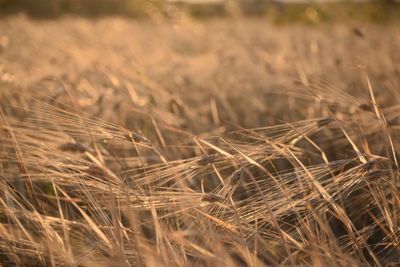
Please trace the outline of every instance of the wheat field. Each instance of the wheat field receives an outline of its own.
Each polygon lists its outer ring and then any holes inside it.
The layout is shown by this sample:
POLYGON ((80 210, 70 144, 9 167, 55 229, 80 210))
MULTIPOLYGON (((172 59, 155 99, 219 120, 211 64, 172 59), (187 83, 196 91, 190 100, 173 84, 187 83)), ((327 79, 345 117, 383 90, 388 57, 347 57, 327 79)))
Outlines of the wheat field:
POLYGON ((198 21, 179 13, 166 20, 157 17, 145 21, 115 17, 88 18, 64 16, 53 20, 36 20, 23 15, 13 15, 0 20, 0 262, 5 266, 371 266, 400 266, 400 52, 400 29, 397 24, 376 25, 368 22, 274 25, 262 18, 216 18, 198 21))

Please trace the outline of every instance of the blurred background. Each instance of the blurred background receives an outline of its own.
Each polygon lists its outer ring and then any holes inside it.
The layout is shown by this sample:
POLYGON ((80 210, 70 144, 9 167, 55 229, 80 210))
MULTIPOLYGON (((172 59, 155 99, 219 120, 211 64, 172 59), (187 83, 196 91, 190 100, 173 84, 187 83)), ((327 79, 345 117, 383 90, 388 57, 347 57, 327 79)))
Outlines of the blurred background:
POLYGON ((264 16, 276 21, 297 21, 310 22, 349 19, 371 20, 377 22, 383 22, 395 18, 400 14, 399 1, 395 0, 382 0, 372 1, 356 0, 352 1, 322 0, 311 1, 305 0, 34 0, 0 0, 0 8, 2 15, 24 12, 36 17, 52 17, 67 14, 74 14, 86 16, 115 15, 122 15, 132 17, 140 17, 169 16, 178 9, 196 17, 235 16, 239 15, 264 16))

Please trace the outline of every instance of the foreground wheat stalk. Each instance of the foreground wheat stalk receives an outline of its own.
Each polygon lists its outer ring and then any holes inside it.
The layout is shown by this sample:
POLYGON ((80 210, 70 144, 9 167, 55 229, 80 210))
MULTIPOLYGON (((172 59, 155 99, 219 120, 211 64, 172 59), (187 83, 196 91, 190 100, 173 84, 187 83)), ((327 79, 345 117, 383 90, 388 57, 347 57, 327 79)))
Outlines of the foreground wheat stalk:
POLYGON ((0 185, 0 250, 2 257, 19 265, 38 266, 128 266, 138 265, 159 266, 228 266, 301 265, 362 266, 366 264, 381 265, 398 263, 400 242, 400 172, 398 163, 400 107, 378 104, 371 86, 369 98, 361 99, 318 83, 312 83, 305 90, 288 91, 289 97, 299 96, 316 102, 313 108, 320 108, 326 116, 254 129, 240 129, 217 136, 197 136, 151 119, 156 138, 149 138, 140 133, 105 121, 82 111, 77 101, 68 104, 44 99, 38 100, 27 95, 17 96, 32 105, 23 107, 7 93, 7 111, 1 110, 0 131, 1 174, 0 185))

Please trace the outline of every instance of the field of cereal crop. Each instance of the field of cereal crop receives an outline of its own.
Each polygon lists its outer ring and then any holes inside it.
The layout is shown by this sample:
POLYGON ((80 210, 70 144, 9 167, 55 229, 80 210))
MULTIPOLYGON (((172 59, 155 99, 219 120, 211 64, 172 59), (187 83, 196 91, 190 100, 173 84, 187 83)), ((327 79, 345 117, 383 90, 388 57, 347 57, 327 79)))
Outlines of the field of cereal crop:
POLYGON ((179 12, 167 18, 136 19, 116 15, 95 17, 70 15, 41 19, 18 13, 0 19, 0 265, 7 266, 355 266, 398 266, 400 257, 400 29, 397 22, 380 24, 360 20, 325 22, 312 24, 296 23, 277 24, 262 16, 225 16, 197 19, 179 12))

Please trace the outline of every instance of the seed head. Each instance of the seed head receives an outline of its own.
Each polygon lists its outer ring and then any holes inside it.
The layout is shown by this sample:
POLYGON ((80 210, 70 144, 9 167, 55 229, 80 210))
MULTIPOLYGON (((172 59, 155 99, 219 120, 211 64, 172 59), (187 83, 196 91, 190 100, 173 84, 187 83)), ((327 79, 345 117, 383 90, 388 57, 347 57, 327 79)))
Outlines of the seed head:
POLYGON ((87 148, 83 145, 77 142, 73 143, 66 143, 59 146, 59 149, 62 151, 72 152, 83 153, 87 151, 87 148))
POLYGON ((243 167, 240 167, 240 168, 234 171, 231 176, 230 179, 231 184, 233 185, 237 184, 240 180, 243 172, 243 167))
POLYGON ((370 104, 362 103, 364 104, 359 105, 358 107, 359 109, 364 111, 373 112, 374 109, 372 105, 370 104))
POLYGON ((214 162, 217 156, 218 155, 213 154, 211 155, 204 155, 199 159, 198 164, 203 166, 206 165, 210 164, 214 162))
POLYGON ((129 133, 125 135, 125 139, 130 140, 128 141, 133 141, 137 143, 139 143, 146 142, 147 140, 146 138, 138 134, 133 132, 129 132, 129 133))
POLYGON ((330 124, 335 121, 333 118, 329 117, 322 119, 317 122, 318 127, 321 128, 330 124))
POLYGON ((211 193, 208 193, 203 196, 201 200, 205 202, 215 203, 216 202, 222 202, 226 199, 225 198, 219 195, 211 193))
POLYGON ((377 159, 373 159, 375 160, 371 160, 364 164, 363 164, 362 168, 364 172, 365 171, 368 172, 373 170, 379 163, 377 159))

